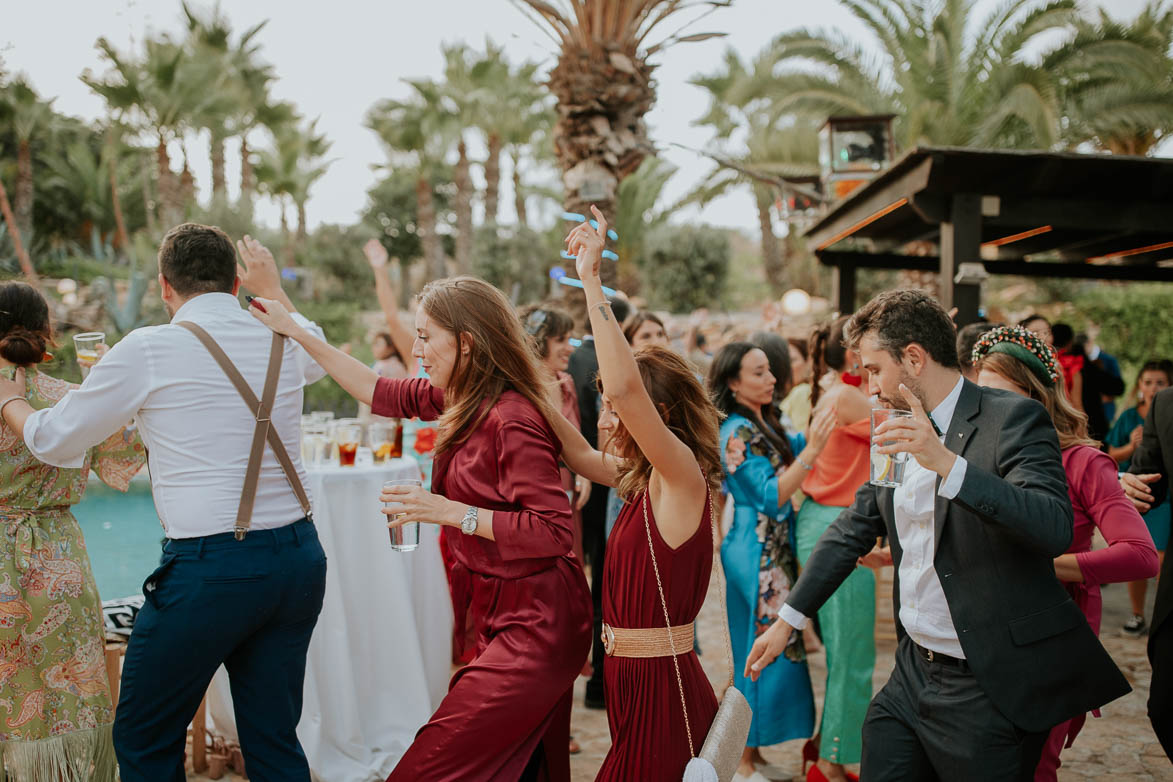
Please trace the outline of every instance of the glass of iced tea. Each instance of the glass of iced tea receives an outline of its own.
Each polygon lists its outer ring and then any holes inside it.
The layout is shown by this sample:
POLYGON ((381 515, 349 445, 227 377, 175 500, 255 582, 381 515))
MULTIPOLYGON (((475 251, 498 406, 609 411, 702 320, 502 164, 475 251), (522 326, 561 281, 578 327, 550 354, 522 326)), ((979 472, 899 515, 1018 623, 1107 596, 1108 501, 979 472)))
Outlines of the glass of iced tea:
POLYGON ((391 457, 394 443, 394 424, 380 421, 376 421, 369 426, 368 431, 369 445, 372 451, 374 461, 377 465, 383 463, 391 457))
POLYGON ((73 338, 77 360, 83 380, 88 376, 90 370, 99 358, 99 346, 105 346, 105 332, 88 332, 74 335, 73 338))
POLYGON ((338 447, 340 466, 353 466, 355 462, 355 457, 362 440, 362 425, 356 422, 339 422, 335 429, 335 441, 338 447))

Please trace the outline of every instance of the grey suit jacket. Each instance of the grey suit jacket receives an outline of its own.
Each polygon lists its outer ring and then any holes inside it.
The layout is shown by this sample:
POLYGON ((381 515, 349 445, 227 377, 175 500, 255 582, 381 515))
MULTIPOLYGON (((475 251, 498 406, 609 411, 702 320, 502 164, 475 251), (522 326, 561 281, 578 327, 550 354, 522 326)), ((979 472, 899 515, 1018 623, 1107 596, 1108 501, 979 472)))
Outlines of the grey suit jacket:
MULTIPOLYGON (((936 551, 934 561, 965 656, 980 686, 999 710, 1021 729, 1039 732, 1127 693, 1130 687, 1054 574, 1053 559, 1071 546, 1073 518, 1056 432, 1042 404, 1011 393, 983 388, 965 381, 945 442, 948 448, 967 459, 966 474, 958 495, 950 501, 937 495, 935 514, 936 551)), ((848 507, 820 538, 787 602, 806 616, 813 616, 881 535, 889 538, 897 571, 903 554, 894 522, 893 490, 865 484, 848 507)), ((899 621, 899 573, 893 589, 899 635, 905 635, 899 621)))

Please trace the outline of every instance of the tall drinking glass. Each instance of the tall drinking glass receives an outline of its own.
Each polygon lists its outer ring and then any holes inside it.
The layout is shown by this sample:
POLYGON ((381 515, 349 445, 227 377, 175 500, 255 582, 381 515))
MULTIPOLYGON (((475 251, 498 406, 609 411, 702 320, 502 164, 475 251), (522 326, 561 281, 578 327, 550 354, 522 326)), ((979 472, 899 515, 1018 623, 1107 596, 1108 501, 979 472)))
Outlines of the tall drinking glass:
POLYGON ((353 466, 358 448, 362 441, 362 425, 356 422, 343 421, 338 423, 335 429, 335 440, 338 446, 339 462, 340 466, 353 466))
MULTIPOLYGON (((412 551, 418 548, 420 531, 418 522, 413 522, 389 529, 391 548, 396 551, 412 551)), ((383 485, 384 490, 394 486, 423 486, 420 479, 403 478, 386 481, 383 485)), ((383 507, 391 508, 401 504, 393 502, 386 502, 383 507)), ((392 519, 384 514, 383 519, 388 520, 392 519)))
POLYGON ((369 444, 376 464, 382 463, 392 456, 396 423, 377 421, 370 424, 368 431, 369 444))
POLYGON ((893 444, 891 440, 879 442, 875 439, 875 430, 881 423, 894 418, 912 418, 911 411, 884 408, 876 408, 871 411, 870 479, 872 485, 884 487, 897 487, 903 484, 909 453, 883 454, 876 452, 879 446, 893 444))
POLYGON ((105 345, 105 332, 90 332, 73 335, 77 360, 83 380, 88 376, 90 370, 97 361, 99 356, 98 347, 105 345))

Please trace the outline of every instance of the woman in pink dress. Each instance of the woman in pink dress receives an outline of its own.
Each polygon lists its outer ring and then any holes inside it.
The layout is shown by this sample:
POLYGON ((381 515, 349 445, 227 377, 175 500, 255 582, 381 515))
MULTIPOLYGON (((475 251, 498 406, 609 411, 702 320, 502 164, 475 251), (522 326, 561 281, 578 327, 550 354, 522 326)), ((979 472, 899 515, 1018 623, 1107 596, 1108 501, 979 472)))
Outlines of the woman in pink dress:
MULTIPOLYGON (((979 384, 1034 398, 1045 406, 1056 427, 1074 515, 1073 542, 1067 552, 1055 559, 1055 572, 1098 635, 1100 627, 1101 605, 1100 584, 1131 581, 1156 575, 1158 568, 1157 552, 1144 521, 1120 488, 1115 461, 1088 437, 1086 414, 1076 410, 1063 392, 1059 364, 1053 350, 1038 336, 1020 327, 999 327, 981 336, 973 349, 973 363, 979 370, 979 384), (1092 551, 1092 535, 1097 528, 1109 545, 1105 548, 1092 551)), ((1082 715, 1052 728, 1035 773, 1035 782, 1056 781, 1060 751, 1073 743, 1085 720, 1082 715)))
POLYGON ((678 782, 691 758, 700 749, 718 707, 714 692, 693 650, 693 625, 708 588, 714 555, 714 531, 710 519, 710 499, 721 477, 717 413, 690 365, 666 348, 652 345, 633 354, 604 296, 597 272, 608 226, 601 213, 592 207, 599 228, 583 223, 567 237, 568 252, 577 256, 577 271, 583 282, 599 366, 602 405, 598 429, 609 436, 608 457, 591 448, 573 426, 562 420, 557 426, 569 467, 598 483, 616 487, 626 502, 608 541, 603 583, 604 636, 609 657, 604 668, 607 709, 612 745, 596 780, 631 782, 678 782))
POLYGON ((520 324, 503 293, 480 279, 460 277, 432 282, 421 293, 413 352, 429 377, 397 380, 378 377, 371 369, 298 328, 277 302, 257 299, 265 310, 253 313, 273 329, 298 341, 339 384, 378 415, 439 421, 431 492, 417 487, 396 487, 382 493, 382 501, 399 503, 393 525, 415 522, 438 524, 460 530, 452 537, 452 554, 470 574, 469 591, 477 624, 476 657, 454 675, 447 695, 389 777, 390 782, 569 781, 569 728, 572 686, 587 657, 591 639, 592 606, 582 567, 572 552, 573 534, 568 496, 561 490, 558 462, 560 444, 550 425, 560 418, 543 393, 541 379, 520 324))

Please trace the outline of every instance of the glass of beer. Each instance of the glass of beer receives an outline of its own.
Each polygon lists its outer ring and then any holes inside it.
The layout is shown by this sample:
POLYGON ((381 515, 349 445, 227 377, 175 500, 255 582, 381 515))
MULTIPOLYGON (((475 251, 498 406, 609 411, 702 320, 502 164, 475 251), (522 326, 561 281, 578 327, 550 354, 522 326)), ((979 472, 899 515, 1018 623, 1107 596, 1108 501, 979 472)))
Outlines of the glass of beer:
POLYGON ((383 463, 392 456, 394 440, 394 424, 380 421, 376 421, 369 426, 368 431, 369 444, 375 464, 383 463))
POLYGON ((73 338, 77 360, 83 380, 88 376, 90 370, 98 360, 99 356, 98 346, 105 346, 105 332, 88 332, 74 335, 73 338))
POLYGON ((354 466, 357 450, 362 440, 362 426, 357 422, 343 421, 338 423, 335 429, 335 441, 338 447, 339 461, 340 466, 354 466))
POLYGON ((875 439, 875 430, 881 423, 894 418, 909 418, 913 416, 910 411, 884 408, 871 409, 870 481, 872 485, 883 487, 897 487, 903 484, 909 453, 881 454, 876 452, 881 445, 889 445, 895 442, 890 440, 879 442, 875 439))
MULTIPOLYGON (((412 551, 418 548, 420 533, 418 522, 413 522, 389 529, 391 548, 396 551, 412 551)), ((384 490, 394 486, 423 486, 420 479, 405 478, 387 481, 383 485, 384 490)), ((387 508, 393 508, 400 503, 388 502, 383 505, 387 508)), ((399 517, 398 515, 392 517, 384 514, 383 519, 392 520, 399 517)))

